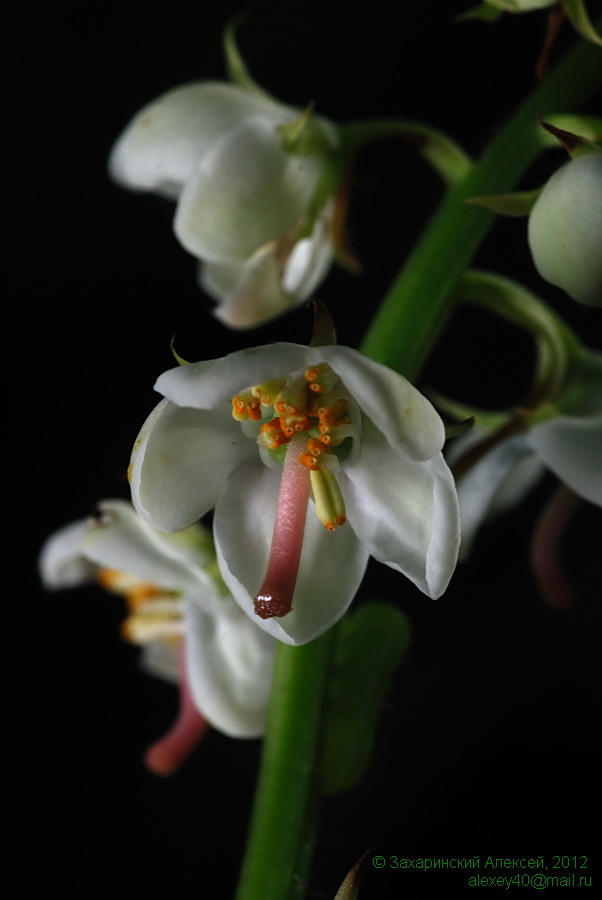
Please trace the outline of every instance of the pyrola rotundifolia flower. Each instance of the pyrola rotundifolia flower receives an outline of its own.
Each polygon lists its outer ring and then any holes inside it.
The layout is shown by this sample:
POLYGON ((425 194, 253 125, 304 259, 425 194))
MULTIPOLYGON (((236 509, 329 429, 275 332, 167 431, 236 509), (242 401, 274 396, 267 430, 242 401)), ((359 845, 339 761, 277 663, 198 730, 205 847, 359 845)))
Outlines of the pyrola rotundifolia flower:
POLYGON ((200 280, 202 287, 219 302, 215 314, 226 324, 237 329, 255 326, 306 300, 326 274, 333 258, 332 227, 334 208, 333 194, 341 177, 337 131, 330 122, 276 102, 259 91, 226 83, 202 82, 177 87, 145 106, 132 120, 113 148, 109 170, 114 179, 128 188, 157 192, 177 202, 174 230, 182 246, 201 261, 200 280))
POLYGON ((181 684, 183 709, 175 732, 153 749, 162 762, 153 761, 152 767, 165 773, 184 760, 208 724, 233 737, 257 737, 263 732, 269 692, 274 641, 251 625, 226 590, 218 575, 210 535, 198 524, 174 535, 160 534, 139 517, 130 504, 118 499, 100 502, 95 515, 60 530, 46 542, 41 555, 40 568, 43 581, 48 588, 70 587, 95 580, 111 592, 126 596, 129 612, 122 629, 125 638, 144 647, 144 665, 153 673, 181 684), (179 659, 183 647, 185 661, 179 659))
POLYGON ((423 592, 436 599, 446 588, 455 566, 459 540, 459 519, 454 481, 443 459, 444 427, 432 405, 402 376, 347 347, 276 343, 230 354, 223 358, 183 366, 162 374, 155 387, 165 398, 148 418, 134 446, 131 469, 132 494, 138 512, 160 530, 174 531, 191 524, 213 507, 216 548, 223 579, 242 609, 267 632, 288 644, 301 644, 318 636, 344 614, 360 584, 369 555, 407 575, 423 592))
POLYGON ((594 151, 574 158, 555 172, 545 185, 534 205, 529 218, 528 239, 534 263, 540 275, 549 282, 564 289, 573 299, 588 305, 602 306, 602 177, 602 152, 594 151))

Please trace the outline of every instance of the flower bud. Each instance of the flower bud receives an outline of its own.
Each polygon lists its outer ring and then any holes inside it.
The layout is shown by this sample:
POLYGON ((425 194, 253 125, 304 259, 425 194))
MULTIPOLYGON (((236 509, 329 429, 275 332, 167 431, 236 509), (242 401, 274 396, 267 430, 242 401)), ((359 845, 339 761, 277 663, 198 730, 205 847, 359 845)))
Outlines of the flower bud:
POLYGON ((549 282, 564 289, 573 299, 587 305, 602 306, 602 152, 595 151, 573 159, 557 171, 545 185, 531 212, 528 229, 528 240, 535 265, 540 275, 549 282))

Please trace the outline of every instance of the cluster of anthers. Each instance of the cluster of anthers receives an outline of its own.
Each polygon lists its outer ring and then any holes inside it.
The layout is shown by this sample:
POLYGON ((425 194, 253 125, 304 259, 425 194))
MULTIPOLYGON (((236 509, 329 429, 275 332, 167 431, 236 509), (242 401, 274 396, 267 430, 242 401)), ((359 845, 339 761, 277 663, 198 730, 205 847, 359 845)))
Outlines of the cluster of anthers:
POLYGON ((280 617, 290 612, 303 543, 307 502, 311 490, 318 519, 330 533, 346 523, 345 503, 334 472, 350 447, 346 439, 358 435, 354 420, 359 422, 359 415, 339 378, 328 364, 322 363, 244 390, 232 400, 232 414, 249 437, 255 438, 263 456, 282 463, 282 473, 270 553, 262 585, 254 599, 255 613, 263 618, 280 617))
POLYGON ((184 630, 182 597, 178 592, 165 589, 126 573, 114 569, 100 568, 96 577, 102 588, 111 593, 121 596, 126 600, 128 615, 121 627, 121 634, 126 641, 139 646, 145 646, 160 640, 177 646, 183 636, 184 630))
POLYGON ((271 451, 272 456, 283 459, 281 447, 286 449, 297 435, 302 439, 302 448, 297 461, 309 469, 311 486, 318 518, 330 532, 346 522, 344 500, 332 469, 339 461, 338 449, 346 439, 357 434, 351 415, 351 403, 339 378, 328 364, 324 363, 250 388, 232 399, 232 415, 238 421, 262 422, 257 439, 259 446, 271 451))

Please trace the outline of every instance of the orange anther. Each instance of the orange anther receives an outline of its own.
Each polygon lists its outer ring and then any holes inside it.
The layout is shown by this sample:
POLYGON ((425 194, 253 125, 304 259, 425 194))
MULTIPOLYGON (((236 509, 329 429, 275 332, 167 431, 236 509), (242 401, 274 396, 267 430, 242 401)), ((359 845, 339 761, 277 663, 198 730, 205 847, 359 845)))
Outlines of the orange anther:
POLYGON ((317 464, 316 459, 312 454, 307 452, 304 452, 299 455, 299 462, 311 470, 315 471, 319 468, 317 464))

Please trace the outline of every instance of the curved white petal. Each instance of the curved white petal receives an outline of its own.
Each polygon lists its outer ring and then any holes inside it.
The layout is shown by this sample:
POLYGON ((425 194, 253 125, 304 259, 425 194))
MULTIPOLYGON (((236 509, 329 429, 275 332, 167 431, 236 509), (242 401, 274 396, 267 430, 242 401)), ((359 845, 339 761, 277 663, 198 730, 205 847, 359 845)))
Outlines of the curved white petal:
POLYGON ((208 616, 193 602, 187 602, 185 611, 186 633, 186 661, 189 684, 195 705, 208 722, 228 736, 242 738, 258 737, 263 733, 271 684, 274 648, 274 641, 251 623, 230 598, 223 598, 224 611, 216 616, 208 616))
POLYGON ((93 581, 98 567, 82 556, 81 544, 88 527, 88 520, 80 520, 65 527, 57 532, 47 539, 42 548, 39 561, 40 576, 45 587, 49 589, 59 589, 73 587, 93 581))
MULTIPOLYGON (((244 436, 240 428, 233 428, 234 421, 229 410, 208 411, 179 407, 164 399, 153 411, 143 426, 132 451, 130 477, 133 502, 139 514, 159 530, 167 532, 177 531, 192 524, 213 508, 224 483, 250 452, 256 451, 254 444, 244 436)), ((182 367, 179 372, 185 373, 189 367, 182 367)))
POLYGON ((205 561, 201 553, 195 561, 193 556, 184 554, 173 537, 159 533, 138 516, 132 506, 124 501, 115 500, 99 503, 98 515, 90 520, 81 542, 81 552, 100 567, 118 570, 162 588, 193 593, 206 610, 214 609, 217 596, 215 584, 202 567, 205 561))
POLYGON ((564 416, 552 419, 532 428, 528 435, 528 442, 546 466, 563 482, 578 494, 593 503, 602 506, 602 414, 586 417, 574 417, 564 416))
POLYGON ((261 113, 276 122, 291 114, 287 108, 233 85, 214 82, 199 82, 181 86, 166 93, 145 106, 131 121, 113 147, 109 162, 110 175, 116 181, 130 188, 156 191, 175 200, 178 196, 184 183, 192 176, 200 160, 224 134, 236 128, 244 118, 261 113))
POLYGON ((174 368, 162 374, 155 383, 155 389, 169 399, 180 406, 206 410, 227 409, 232 424, 238 426, 231 417, 230 400, 244 389, 280 377, 285 378, 290 372, 317 364, 322 360, 320 349, 289 343, 276 343, 234 352, 224 357, 174 368))
POLYGON ((300 302, 294 295, 285 293, 282 288, 281 267, 274 245, 270 244, 259 249, 248 259, 241 263, 215 263, 209 262, 201 266, 201 284, 205 290, 221 301, 214 311, 215 317, 231 328, 242 329, 250 328, 266 322, 285 312, 300 302))
POLYGON ((337 346, 319 347, 323 357, 340 377, 362 410, 383 434, 391 447, 396 448, 416 460, 428 460, 440 451, 444 444, 445 436, 443 423, 431 403, 405 378, 391 369, 372 360, 357 351, 347 347, 337 346))
POLYGON ((602 231, 602 152, 593 152, 572 159, 551 176, 536 201, 529 217, 528 238, 534 263, 540 275, 547 281, 562 288, 574 299, 582 303, 602 307, 602 255, 599 250, 602 231))
POLYGON ((197 169, 187 181, 179 198, 174 225, 176 236, 188 251, 204 260, 229 261, 245 259, 260 247, 290 230, 303 215, 308 207, 323 168, 322 158, 285 153, 281 137, 271 116, 259 115, 248 119, 216 141, 201 160, 197 169))
POLYGON ((285 294, 293 295, 298 303, 305 301, 325 277, 332 263, 334 256, 334 247, 332 241, 332 219, 334 212, 334 201, 330 200, 316 220, 311 235, 296 242, 286 262, 282 282, 282 288, 285 294))
POLYGON ((313 503, 309 501, 302 553, 293 601, 293 611, 280 618, 262 619, 254 614, 253 598, 261 586, 270 550, 280 482, 279 471, 265 468, 258 458, 247 463, 230 479, 218 501, 214 521, 216 548, 223 578, 235 599, 254 624, 284 643, 299 645, 318 637, 340 618, 350 605, 362 579, 368 561, 368 551, 360 543, 349 524, 339 528, 333 533, 328 532, 315 515, 313 503))
POLYGON ((458 504, 452 476, 440 453, 428 461, 415 461, 388 446, 385 437, 368 421, 362 439, 362 452, 360 461, 342 466, 341 485, 346 504, 348 519, 360 539, 376 559, 405 574, 425 593, 435 599, 444 592, 455 568, 460 538, 458 504))

